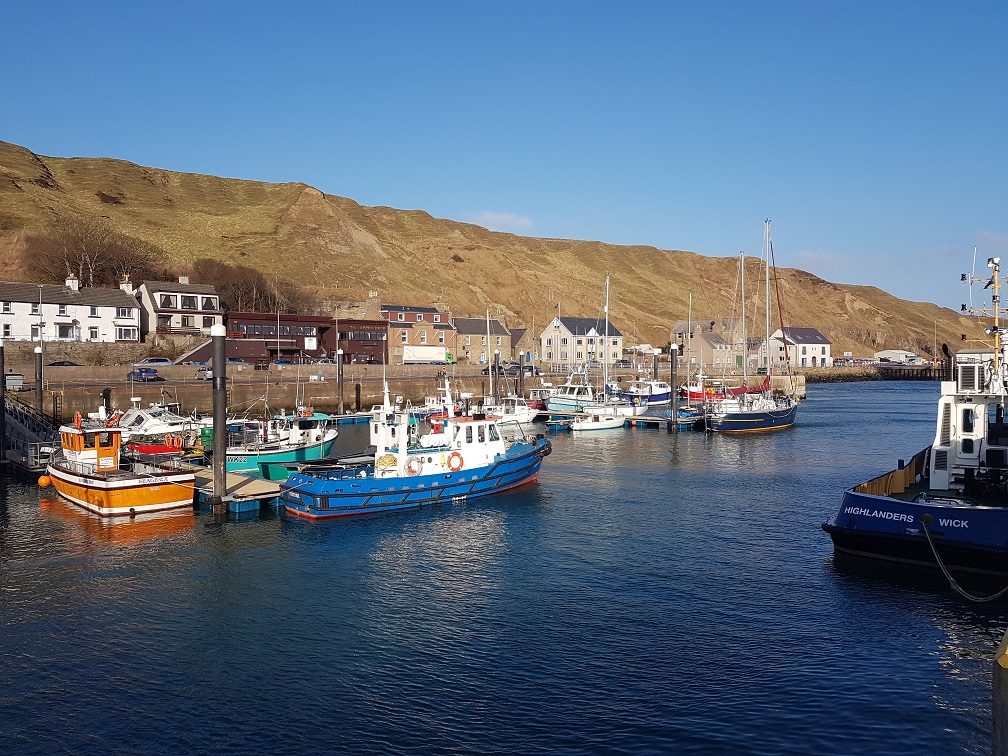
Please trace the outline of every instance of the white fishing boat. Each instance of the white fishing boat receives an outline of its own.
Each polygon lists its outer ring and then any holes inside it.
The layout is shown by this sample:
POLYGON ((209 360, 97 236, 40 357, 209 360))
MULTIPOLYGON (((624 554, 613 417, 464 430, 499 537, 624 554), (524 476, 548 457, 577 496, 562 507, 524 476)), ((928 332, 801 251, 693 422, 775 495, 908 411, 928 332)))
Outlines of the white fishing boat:
POLYGON ((611 412, 589 412, 575 416, 572 420, 571 429, 574 431, 585 431, 608 430, 626 427, 626 417, 611 412))

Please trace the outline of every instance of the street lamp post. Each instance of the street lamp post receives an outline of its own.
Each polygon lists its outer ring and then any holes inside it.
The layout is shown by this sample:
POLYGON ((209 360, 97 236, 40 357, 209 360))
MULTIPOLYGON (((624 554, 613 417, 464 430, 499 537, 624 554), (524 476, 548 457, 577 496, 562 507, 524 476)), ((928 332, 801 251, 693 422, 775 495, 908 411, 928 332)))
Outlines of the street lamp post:
MULTIPOLYGON (((41 356, 43 352, 42 347, 44 326, 45 324, 43 319, 42 308, 43 288, 43 284, 38 284, 39 292, 39 353, 41 356)), ((39 377, 40 385, 43 378, 42 368, 40 362, 39 377)))

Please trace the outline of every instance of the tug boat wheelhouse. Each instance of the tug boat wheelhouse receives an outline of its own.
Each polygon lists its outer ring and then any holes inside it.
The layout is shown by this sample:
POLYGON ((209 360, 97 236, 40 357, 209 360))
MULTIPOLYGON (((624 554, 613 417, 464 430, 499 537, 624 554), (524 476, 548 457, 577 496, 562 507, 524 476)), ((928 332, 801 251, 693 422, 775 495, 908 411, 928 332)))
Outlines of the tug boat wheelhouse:
POLYGON ((1008 396, 1008 348, 1004 345, 998 319, 999 258, 991 258, 987 265, 993 269, 995 327, 986 331, 994 336, 993 353, 987 361, 956 363, 952 381, 942 381, 933 443, 896 469, 845 491, 837 516, 822 524, 840 554, 905 563, 943 572, 947 576, 1008 579, 1008 427, 1003 413, 1008 396))
POLYGON ((73 423, 60 427, 61 449, 53 457, 47 468, 47 474, 39 479, 40 485, 46 486, 51 482, 62 497, 102 516, 128 515, 192 506, 194 499, 194 472, 181 468, 177 454, 148 461, 124 461, 120 455, 122 443, 121 429, 83 420, 78 411, 73 423))

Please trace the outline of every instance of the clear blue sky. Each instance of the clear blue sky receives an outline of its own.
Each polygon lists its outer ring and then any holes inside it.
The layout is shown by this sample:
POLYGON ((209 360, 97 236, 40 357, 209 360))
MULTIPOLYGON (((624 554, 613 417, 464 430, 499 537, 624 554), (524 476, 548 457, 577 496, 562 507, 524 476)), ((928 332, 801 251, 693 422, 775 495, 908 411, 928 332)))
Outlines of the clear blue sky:
POLYGON ((0 1, 2 39, 0 138, 49 156, 104 156, 168 169, 268 181, 299 181, 368 205, 387 205, 528 235, 651 245, 715 256, 760 252, 764 217, 772 218, 777 264, 803 268, 831 281, 878 286, 899 296, 956 308, 968 297, 957 278, 970 266, 974 244, 980 259, 1008 253, 1008 2, 655 2, 317 2, 54 2, 0 1))

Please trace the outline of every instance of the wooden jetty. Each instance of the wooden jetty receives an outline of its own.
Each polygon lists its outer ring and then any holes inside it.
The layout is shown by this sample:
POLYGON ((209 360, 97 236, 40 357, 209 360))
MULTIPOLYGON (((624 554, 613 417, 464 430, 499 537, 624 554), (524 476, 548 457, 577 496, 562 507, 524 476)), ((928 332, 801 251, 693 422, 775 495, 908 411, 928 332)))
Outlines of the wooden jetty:
MULTIPOLYGON (((279 499, 280 487, 278 482, 231 472, 226 472, 225 477, 225 493, 223 497, 230 512, 239 512, 258 511, 263 504, 276 505, 279 499)), ((213 496, 213 469, 209 467, 191 465, 195 475, 195 486, 197 503, 202 504, 213 496)))
POLYGON ((883 380, 941 380, 944 370, 943 366, 932 364, 910 365, 880 363, 877 367, 878 373, 883 380))

